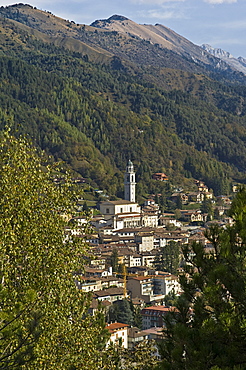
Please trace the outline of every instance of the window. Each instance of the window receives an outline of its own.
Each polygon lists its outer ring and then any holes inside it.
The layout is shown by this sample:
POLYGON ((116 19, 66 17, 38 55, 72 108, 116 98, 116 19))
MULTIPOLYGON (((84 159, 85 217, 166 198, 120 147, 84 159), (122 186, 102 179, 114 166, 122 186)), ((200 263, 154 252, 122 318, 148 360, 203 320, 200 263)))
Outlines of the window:
POLYGON ((106 208, 106 213, 109 214, 109 208, 106 208))

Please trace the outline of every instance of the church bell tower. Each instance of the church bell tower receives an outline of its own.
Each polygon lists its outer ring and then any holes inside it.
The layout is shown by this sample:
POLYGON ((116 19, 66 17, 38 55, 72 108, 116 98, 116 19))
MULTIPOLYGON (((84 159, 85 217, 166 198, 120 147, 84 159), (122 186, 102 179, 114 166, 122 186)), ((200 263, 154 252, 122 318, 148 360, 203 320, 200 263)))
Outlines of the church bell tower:
POLYGON ((126 171, 124 177, 124 199, 135 203, 135 188, 136 184, 135 179, 135 174, 133 164, 130 159, 126 167, 126 171))

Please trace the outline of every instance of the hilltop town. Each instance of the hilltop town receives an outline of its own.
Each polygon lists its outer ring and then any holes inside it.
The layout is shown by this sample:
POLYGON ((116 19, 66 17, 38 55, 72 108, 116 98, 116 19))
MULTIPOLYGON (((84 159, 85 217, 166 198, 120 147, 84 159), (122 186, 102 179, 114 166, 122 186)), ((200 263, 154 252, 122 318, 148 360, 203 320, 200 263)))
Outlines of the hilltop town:
MULTIPOLYGON (((73 218, 73 228, 67 227, 67 235, 71 233, 84 238, 90 246, 91 255, 84 270, 76 272, 75 277, 78 289, 92 294, 90 313, 94 314, 99 307, 104 307, 107 326, 111 334, 111 341, 115 343, 120 341, 124 348, 130 348, 137 342, 147 339, 161 339, 165 314, 174 308, 175 298, 182 293, 178 276, 182 271, 182 246, 195 242, 203 244, 206 253, 213 253, 213 248, 202 232, 212 223, 216 223, 222 226, 232 222, 226 213, 230 206, 232 197, 222 196, 215 197, 212 191, 201 181, 195 181, 196 191, 185 191, 181 188, 175 188, 170 197, 171 204, 176 204, 176 208, 173 212, 162 210, 160 205, 155 201, 159 197, 155 195, 145 200, 141 207, 136 201, 136 178, 133 164, 130 159, 127 164, 124 179, 124 199, 111 200, 97 188, 96 193, 102 194, 101 200, 93 207, 88 207, 86 200, 81 199, 86 216, 82 214, 73 218), (90 233, 87 228, 89 218, 90 233)), ((168 177, 163 173, 156 173, 152 175, 155 181, 168 182, 168 177)), ((231 193, 238 191, 236 185, 231 193)))

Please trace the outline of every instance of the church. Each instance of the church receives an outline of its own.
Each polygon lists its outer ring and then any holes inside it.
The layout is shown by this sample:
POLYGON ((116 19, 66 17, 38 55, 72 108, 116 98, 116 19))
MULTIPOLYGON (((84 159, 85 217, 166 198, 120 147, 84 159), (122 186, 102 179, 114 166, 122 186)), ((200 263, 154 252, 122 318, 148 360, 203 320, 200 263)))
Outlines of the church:
POLYGON ((124 200, 110 201, 105 201, 100 203, 100 211, 103 215, 108 224, 115 230, 126 228, 134 228, 144 226, 149 226, 156 227, 158 224, 158 215, 154 215, 148 216, 152 219, 150 219, 141 211, 141 207, 136 202, 135 198, 136 190, 136 185, 134 168, 133 164, 130 159, 127 164, 125 173, 124 178, 124 200))

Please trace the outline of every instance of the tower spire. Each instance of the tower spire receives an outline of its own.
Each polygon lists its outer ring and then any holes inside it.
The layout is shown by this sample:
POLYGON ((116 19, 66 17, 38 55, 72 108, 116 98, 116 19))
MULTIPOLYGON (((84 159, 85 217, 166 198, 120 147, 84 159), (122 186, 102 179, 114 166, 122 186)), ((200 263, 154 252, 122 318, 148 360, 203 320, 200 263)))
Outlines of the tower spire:
POLYGON ((135 203, 135 185, 136 187, 135 176, 134 167, 132 162, 129 158, 126 168, 126 171, 124 177, 124 199, 135 203))

